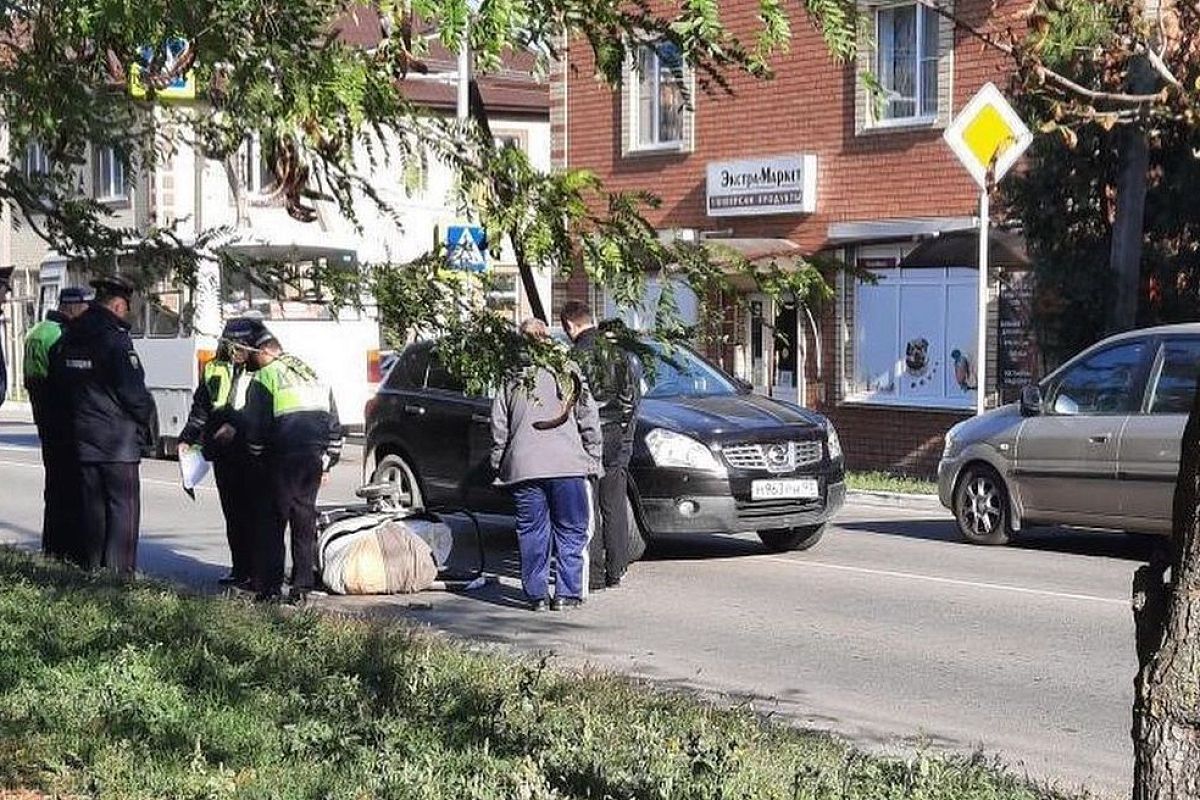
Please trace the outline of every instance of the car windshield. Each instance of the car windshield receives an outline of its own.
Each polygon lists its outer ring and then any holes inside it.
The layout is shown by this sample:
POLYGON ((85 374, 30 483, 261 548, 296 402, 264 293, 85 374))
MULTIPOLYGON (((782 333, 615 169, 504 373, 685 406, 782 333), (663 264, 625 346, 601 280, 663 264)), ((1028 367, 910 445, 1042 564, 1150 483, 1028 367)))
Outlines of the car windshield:
POLYGON ((736 395, 739 389, 728 376, 690 350, 682 347, 668 349, 658 345, 651 345, 657 355, 653 376, 647 373, 642 379, 644 397, 651 398, 713 396, 718 395, 736 395))

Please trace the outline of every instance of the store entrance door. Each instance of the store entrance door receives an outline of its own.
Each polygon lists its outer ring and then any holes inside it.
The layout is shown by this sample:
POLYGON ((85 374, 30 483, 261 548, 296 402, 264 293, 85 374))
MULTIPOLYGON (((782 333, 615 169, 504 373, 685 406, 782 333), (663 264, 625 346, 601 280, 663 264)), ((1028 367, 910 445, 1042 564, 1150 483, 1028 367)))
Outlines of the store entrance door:
POLYGON ((752 295, 750 299, 748 380, 752 383, 755 392, 791 402, 800 403, 798 372, 802 367, 799 356, 798 321, 797 306, 793 303, 777 302, 764 295, 752 295))
POLYGON ((801 403, 798 390, 799 382, 798 370, 799 366, 798 352, 799 348, 798 333, 798 317, 796 303, 778 303, 775 312, 774 347, 774 372, 771 396, 788 402, 801 403))

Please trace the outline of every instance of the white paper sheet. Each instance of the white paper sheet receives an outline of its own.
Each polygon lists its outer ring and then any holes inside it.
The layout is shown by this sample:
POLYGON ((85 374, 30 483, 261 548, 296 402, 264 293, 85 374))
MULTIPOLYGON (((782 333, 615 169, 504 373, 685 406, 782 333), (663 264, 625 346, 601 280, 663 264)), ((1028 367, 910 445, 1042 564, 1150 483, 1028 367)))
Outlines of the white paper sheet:
POLYGON ((191 447, 181 453, 179 457, 179 466, 182 486, 187 493, 194 498, 194 488, 204 481, 212 466, 204 458, 199 447, 191 447))

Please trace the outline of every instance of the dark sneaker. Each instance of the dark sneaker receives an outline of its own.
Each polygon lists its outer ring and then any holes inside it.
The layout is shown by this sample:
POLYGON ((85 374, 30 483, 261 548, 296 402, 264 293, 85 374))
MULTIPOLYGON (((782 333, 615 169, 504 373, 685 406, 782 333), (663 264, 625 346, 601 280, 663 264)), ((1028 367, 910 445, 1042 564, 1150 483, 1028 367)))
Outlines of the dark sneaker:
POLYGON ((529 609, 535 612, 545 612, 551 607, 551 603, 544 598, 540 599, 529 601, 529 609))
POLYGON ((223 586, 236 586, 248 580, 237 575, 229 574, 218 579, 217 584, 223 586))
POLYGON ((260 591, 255 594, 254 600, 256 603, 273 604, 278 604, 282 602, 283 598, 281 591, 276 590, 272 591, 260 591))
POLYGON ((620 586, 622 581, 623 576, 619 575, 620 576, 607 577, 605 581, 605 588, 615 588, 620 586))
POLYGON ((583 599, 575 597, 555 597, 551 602, 550 606, 552 610, 567 610, 580 607, 584 603, 583 599))

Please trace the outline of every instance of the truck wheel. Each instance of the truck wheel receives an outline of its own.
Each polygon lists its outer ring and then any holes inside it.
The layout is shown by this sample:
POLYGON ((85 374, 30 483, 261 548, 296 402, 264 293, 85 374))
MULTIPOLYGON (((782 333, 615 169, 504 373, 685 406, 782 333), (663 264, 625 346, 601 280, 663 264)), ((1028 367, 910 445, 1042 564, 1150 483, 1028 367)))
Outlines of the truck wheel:
POLYGON ((825 524, 759 531, 757 535, 769 551, 776 552, 799 551, 807 550, 813 546, 822 538, 825 528, 825 524))

